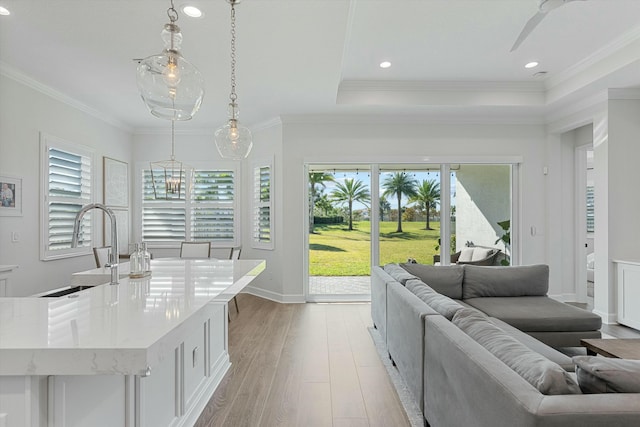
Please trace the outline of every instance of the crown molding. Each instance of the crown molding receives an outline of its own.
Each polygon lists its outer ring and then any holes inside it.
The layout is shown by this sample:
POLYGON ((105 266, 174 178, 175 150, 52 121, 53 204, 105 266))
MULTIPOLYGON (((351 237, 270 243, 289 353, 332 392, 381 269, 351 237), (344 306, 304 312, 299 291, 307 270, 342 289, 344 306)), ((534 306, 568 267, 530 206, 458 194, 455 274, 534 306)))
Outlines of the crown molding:
MULTIPOLYGON (((187 128, 185 129, 175 128, 175 135, 183 135, 206 136, 213 138, 214 134, 218 127, 214 128, 187 128)), ((136 128, 133 132, 134 135, 166 135, 171 133, 170 126, 168 125, 165 127, 154 127, 136 128)), ((281 117, 275 117, 261 122, 260 122, 249 127, 252 132, 260 131, 282 125, 281 117)))
POLYGON ((612 88, 608 90, 608 99, 615 100, 636 100, 640 99, 640 89, 636 88, 628 88, 624 89, 620 88, 612 88))
POLYGON ((528 82, 474 81, 392 81, 370 80, 343 80, 339 86, 339 90, 352 91, 418 91, 467 92, 524 92, 539 93, 545 91, 545 85, 542 81, 528 82))
POLYGON ((545 80, 547 89, 552 88, 586 71, 598 63, 605 60, 609 57, 635 42, 640 41, 640 26, 622 36, 570 67, 554 75, 545 80))
POLYGON ((100 120, 123 131, 131 133, 134 130, 129 126, 121 121, 81 102, 53 88, 42 83, 1 61, 0 62, 0 75, 4 76, 60 102, 100 120))
MULTIPOLYGON (((163 127, 138 128, 134 130, 133 134, 134 136, 145 135, 170 135, 171 133, 170 121, 167 121, 167 126, 163 127)), ((177 135, 205 136, 213 138, 213 135, 216 129, 206 128, 194 128, 182 129, 176 128, 174 132, 177 135)))
POLYGON ((478 125, 546 125, 544 114, 528 114, 524 116, 508 116, 485 112, 456 114, 439 113, 415 115, 399 114, 345 114, 339 115, 329 114, 307 115, 288 115, 280 116, 284 125, 293 124, 316 125, 328 124, 361 125, 443 125, 457 124, 478 125))
POLYGON ((546 120, 548 122, 547 131, 552 134, 558 134, 566 132, 594 122, 595 118, 607 110, 607 91, 603 90, 591 96, 571 104, 564 108, 558 109, 547 115, 546 120))
POLYGON ((461 106, 465 107, 482 106, 541 106, 546 104, 546 94, 544 85, 541 81, 527 82, 439 81, 367 81, 349 80, 340 82, 338 90, 336 103, 340 105, 356 105, 427 106, 461 106))
POLYGON ((259 122, 251 126, 252 133, 253 132, 254 132, 266 130, 275 127, 282 126, 283 122, 280 116, 278 116, 261 122, 259 122))

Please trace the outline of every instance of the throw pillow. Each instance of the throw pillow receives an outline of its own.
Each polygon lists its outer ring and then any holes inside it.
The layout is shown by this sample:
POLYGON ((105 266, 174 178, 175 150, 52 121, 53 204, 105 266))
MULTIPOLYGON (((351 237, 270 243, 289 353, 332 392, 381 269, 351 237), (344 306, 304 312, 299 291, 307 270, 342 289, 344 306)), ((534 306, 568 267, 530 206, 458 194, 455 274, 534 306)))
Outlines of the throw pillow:
POLYGON ((403 285, 405 285, 406 281, 412 279, 416 279, 417 277, 409 273, 404 269, 397 264, 390 263, 383 267, 384 271, 388 274, 394 279, 399 282, 403 285))
POLYGON ((567 372, 557 364, 534 352, 489 321, 485 315, 474 309, 463 308, 457 311, 453 318, 453 323, 518 374, 543 394, 549 395, 581 394, 580 388, 567 372))
POLYGON ((409 273, 416 276, 436 291, 451 298, 458 299, 462 299, 462 285, 464 274, 464 267, 455 265, 449 266, 439 266, 407 263, 399 265, 409 273))
POLYGON ((488 257, 490 256, 493 251, 492 249, 482 248, 478 247, 474 247, 473 250, 471 261, 478 261, 483 260, 488 257))
POLYGON ((617 359, 613 358, 590 356, 577 356, 572 358, 576 366, 576 373, 579 385, 583 393, 640 393, 640 360, 617 359))
POLYGON ((458 259, 459 262, 468 262, 472 260, 474 249, 474 247, 465 247, 461 249, 460 255, 458 259))
POLYGON ((546 296, 548 289, 549 266, 545 265, 513 266, 502 267, 498 266, 493 267, 485 266, 465 265, 463 288, 463 299, 482 297, 505 297, 528 296, 546 296))

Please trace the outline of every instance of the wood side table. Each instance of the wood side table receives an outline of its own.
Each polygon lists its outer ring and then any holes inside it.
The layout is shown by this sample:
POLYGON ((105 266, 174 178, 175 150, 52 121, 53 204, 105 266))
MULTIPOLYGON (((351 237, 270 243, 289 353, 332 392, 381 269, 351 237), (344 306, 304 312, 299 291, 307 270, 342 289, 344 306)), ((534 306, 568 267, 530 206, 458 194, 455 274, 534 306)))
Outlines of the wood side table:
POLYGON ((640 360, 640 339, 581 339, 581 345, 587 348, 587 354, 592 355, 598 354, 603 356, 615 358, 640 360))

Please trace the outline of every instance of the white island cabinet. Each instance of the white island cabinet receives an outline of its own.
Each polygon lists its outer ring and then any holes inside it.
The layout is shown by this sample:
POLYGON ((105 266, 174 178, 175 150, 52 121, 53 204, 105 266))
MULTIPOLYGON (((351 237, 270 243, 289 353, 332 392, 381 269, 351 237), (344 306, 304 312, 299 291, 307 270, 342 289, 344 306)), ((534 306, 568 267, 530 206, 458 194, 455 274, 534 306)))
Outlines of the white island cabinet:
MULTIPOLYGON (((202 260, 152 259, 152 276, 140 279, 122 278, 119 285, 102 284, 67 296, 55 298, 0 298, 0 427, 47 426, 98 426, 149 427, 193 425, 229 368, 227 302, 265 269, 265 262, 260 260, 202 260)), ((76 283, 81 280, 81 273, 74 276, 76 283)), ((95 270, 84 273, 94 278, 95 270)))

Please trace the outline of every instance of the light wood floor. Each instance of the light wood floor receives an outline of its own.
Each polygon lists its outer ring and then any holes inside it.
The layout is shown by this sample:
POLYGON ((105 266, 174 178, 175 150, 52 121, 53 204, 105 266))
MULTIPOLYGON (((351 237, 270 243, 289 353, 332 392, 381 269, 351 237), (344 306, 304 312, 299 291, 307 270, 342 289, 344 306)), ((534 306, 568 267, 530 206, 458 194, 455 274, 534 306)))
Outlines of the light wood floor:
POLYGON ((337 426, 391 426, 396 427, 409 426, 409 422, 385 368, 379 358, 367 328, 372 325, 369 304, 281 304, 242 293, 238 296, 239 314, 230 305, 229 344, 232 367, 196 423, 197 427, 212 426, 337 426))

